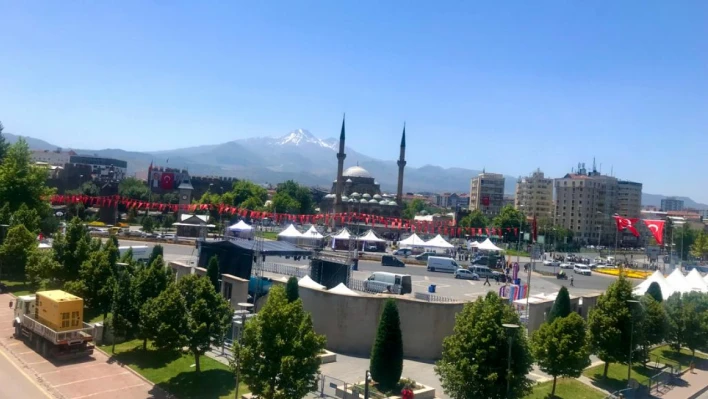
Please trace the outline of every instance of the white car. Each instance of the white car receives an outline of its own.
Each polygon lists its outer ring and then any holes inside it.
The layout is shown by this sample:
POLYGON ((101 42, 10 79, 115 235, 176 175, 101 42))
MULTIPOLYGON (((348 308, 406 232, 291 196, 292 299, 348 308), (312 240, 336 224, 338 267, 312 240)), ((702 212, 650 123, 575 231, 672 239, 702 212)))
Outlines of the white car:
POLYGON ((574 268, 574 264, 569 262, 568 263, 564 262, 565 263, 562 263, 558 266, 562 269, 572 269, 574 268))
POLYGON ((459 268, 454 273, 454 277, 457 279, 462 279, 479 280, 479 276, 475 273, 474 273, 467 269, 459 268))
POLYGON ((576 264, 573 269, 575 274, 590 275, 591 275, 591 269, 586 265, 576 264))
POLYGON ((560 265, 560 262, 555 260, 544 260, 543 263, 545 266, 549 266, 556 267, 560 265))

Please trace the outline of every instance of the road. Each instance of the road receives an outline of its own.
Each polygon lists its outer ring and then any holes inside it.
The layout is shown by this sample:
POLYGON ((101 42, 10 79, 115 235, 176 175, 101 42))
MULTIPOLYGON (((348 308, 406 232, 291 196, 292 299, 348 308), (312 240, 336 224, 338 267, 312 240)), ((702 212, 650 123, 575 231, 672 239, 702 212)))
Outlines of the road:
POLYGON ((2 348, 0 348, 0 398, 50 398, 52 397, 39 387, 33 378, 26 374, 13 362, 2 348))
MULTIPOLYGON (((498 291, 497 283, 493 282, 491 287, 484 287, 482 281, 455 280, 452 274, 436 272, 428 272, 425 266, 419 265, 408 265, 402 269, 393 267, 381 266, 379 262, 369 261, 359 261, 359 271, 353 273, 355 278, 365 280, 374 271, 389 271, 402 272, 412 276, 414 291, 427 292, 428 286, 432 284, 436 284, 436 294, 449 297, 468 300, 473 299, 491 290, 498 291)), ((604 291, 615 279, 614 277, 598 274, 590 276, 574 275, 574 286, 570 288, 570 281, 558 280, 554 277, 549 277, 533 274, 531 280, 532 294, 556 292, 563 285, 568 287, 571 295, 581 295, 604 291)), ((165 261, 192 261, 196 259, 197 253, 196 249, 192 246, 163 243, 165 261)), ((305 266, 309 264, 307 260, 296 261, 280 257, 270 257, 265 261, 277 263, 305 266)), ((120 246, 145 245, 151 247, 155 244, 139 241, 132 241, 121 239, 120 246)), ((519 260, 522 265, 530 261, 522 256, 519 260)), ((525 273, 521 272, 519 277, 525 282, 527 277, 525 273)), ((511 259, 516 261, 515 256, 511 259)), ((536 266, 541 266, 539 262, 536 266)))

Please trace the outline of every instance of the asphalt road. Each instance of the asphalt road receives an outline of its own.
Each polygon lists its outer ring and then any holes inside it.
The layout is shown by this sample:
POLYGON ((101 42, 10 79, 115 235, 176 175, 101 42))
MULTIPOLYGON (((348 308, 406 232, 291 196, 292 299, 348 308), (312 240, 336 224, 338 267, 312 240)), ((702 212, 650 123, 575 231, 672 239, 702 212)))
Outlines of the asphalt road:
MULTIPOLYGON (((425 265, 408 265, 404 268, 381 266, 380 262, 368 261, 359 261, 359 271, 354 274, 355 278, 364 280, 373 272, 378 271, 401 272, 413 276, 414 291, 426 292, 430 283, 437 286, 436 294, 458 298, 474 298, 490 290, 498 290, 496 283, 492 282, 492 287, 483 286, 483 281, 456 280, 452 274, 436 272, 428 272, 425 265)), ((590 276, 574 275, 574 286, 570 287, 570 280, 558 280, 554 277, 549 277, 533 274, 531 280, 532 294, 542 292, 547 293, 556 291, 563 285, 569 288, 571 294, 578 295, 604 291, 616 278, 595 273, 590 276)), ((183 261, 195 260, 197 254, 196 248, 191 246, 163 243, 166 261, 178 260, 183 261)), ((305 266, 309 264, 307 260, 296 261, 282 257, 270 257, 265 261, 277 263, 305 266)), ((121 239, 120 246, 139 245, 146 245, 151 247, 155 244, 138 241, 132 241, 121 239)), ((522 265, 529 262, 528 258, 521 257, 519 260, 522 265)), ((519 277, 525 282, 527 278, 525 273, 521 272, 519 277)), ((544 267, 538 262, 536 267, 544 267)), ((516 256, 511 259, 516 262, 516 256)))
POLYGON ((14 363, 10 359, 3 349, 0 348, 0 398, 52 398, 47 393, 38 386, 34 379, 26 374, 14 363))

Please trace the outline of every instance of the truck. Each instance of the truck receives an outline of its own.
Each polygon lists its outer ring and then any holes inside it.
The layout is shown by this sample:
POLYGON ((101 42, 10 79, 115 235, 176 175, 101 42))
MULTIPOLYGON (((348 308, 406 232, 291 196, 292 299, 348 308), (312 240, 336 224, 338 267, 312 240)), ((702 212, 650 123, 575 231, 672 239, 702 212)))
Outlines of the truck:
POLYGON ((136 246, 119 246, 119 253, 121 258, 130 250, 132 250, 132 259, 138 262, 142 262, 144 263, 148 262, 152 251, 150 247, 142 245, 136 246))
POLYGON ((14 335, 17 339, 22 339, 44 357, 62 360, 81 358, 93 354, 94 348, 93 339, 94 327, 89 324, 83 322, 83 299, 60 290, 40 291, 33 295, 26 295, 17 297, 15 302, 13 323, 14 335))

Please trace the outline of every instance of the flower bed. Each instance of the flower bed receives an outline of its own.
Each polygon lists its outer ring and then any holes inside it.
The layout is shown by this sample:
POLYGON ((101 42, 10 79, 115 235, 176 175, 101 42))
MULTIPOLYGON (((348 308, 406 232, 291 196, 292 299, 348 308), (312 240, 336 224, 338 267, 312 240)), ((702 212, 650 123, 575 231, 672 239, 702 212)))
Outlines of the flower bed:
POLYGON ((639 279, 645 279, 650 276, 654 272, 646 271, 635 270, 629 269, 630 270, 624 269, 625 270, 620 269, 598 268, 593 271, 597 273, 615 276, 619 276, 621 272, 625 277, 639 279))
MULTIPOLYGON (((429 387, 406 378, 400 380, 400 387, 396 389, 394 393, 389 392, 389 397, 385 393, 379 392, 376 385, 371 383, 369 390, 371 399, 372 398, 400 399, 400 390, 407 384, 413 388, 414 398, 419 399, 435 399, 435 388, 429 387)), ((364 397, 364 381, 353 385, 336 386, 336 397, 344 399, 360 399, 364 397)))

